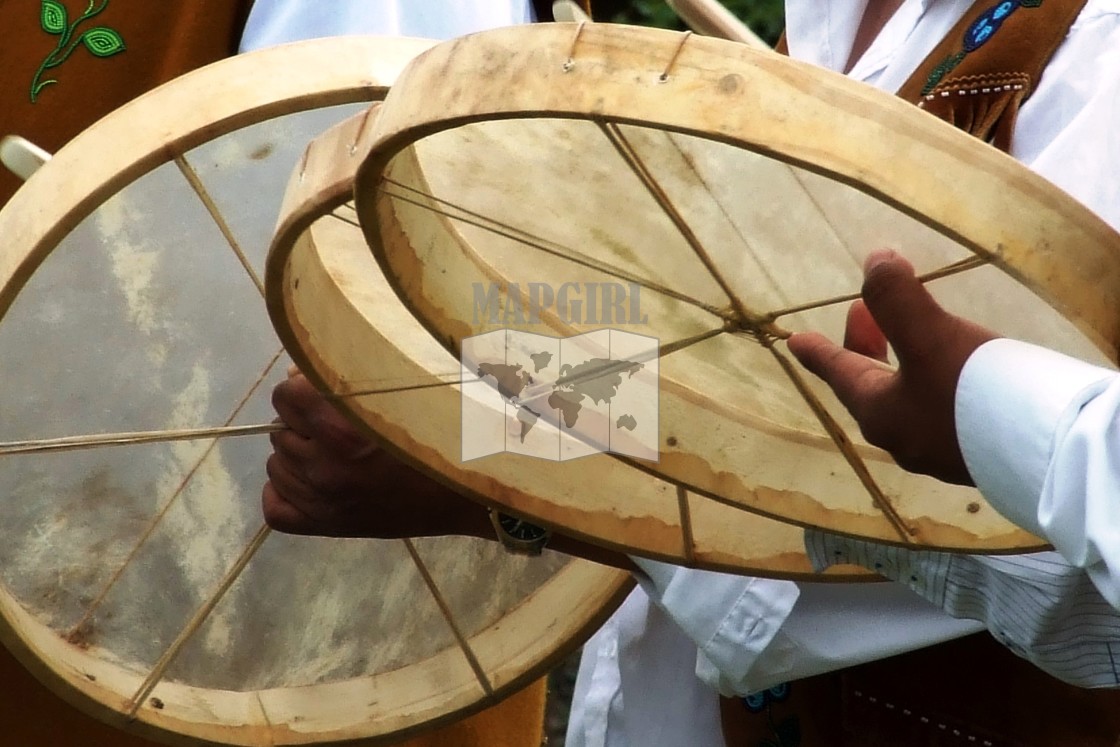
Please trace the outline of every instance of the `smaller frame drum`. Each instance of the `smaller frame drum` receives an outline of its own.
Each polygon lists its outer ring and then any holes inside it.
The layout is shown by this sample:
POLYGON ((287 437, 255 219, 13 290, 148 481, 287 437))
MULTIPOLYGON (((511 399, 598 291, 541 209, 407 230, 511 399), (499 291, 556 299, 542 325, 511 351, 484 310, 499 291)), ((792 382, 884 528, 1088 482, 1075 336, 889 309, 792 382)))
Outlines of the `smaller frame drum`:
MULTIPOLYGON (((898 545, 976 552, 1014 552, 1041 549, 1043 542, 1001 517, 976 491, 905 473, 884 452, 868 445, 831 391, 795 363, 783 344, 788 332, 815 329, 839 338, 849 302, 859 294, 863 258, 874 248, 891 245, 909 258, 947 308, 999 331, 1103 363, 1115 360, 1120 338, 1120 235, 1076 201, 1007 156, 890 95, 812 66, 725 41, 651 29, 589 24, 491 31, 437 46, 411 63, 369 127, 370 155, 359 171, 355 195, 359 219, 384 275, 412 313, 457 357, 479 337, 504 328, 554 338, 614 327, 659 341, 620 360, 658 364, 659 418, 635 419, 655 430, 653 457, 576 460, 553 479, 568 483, 591 512, 615 511, 600 491, 574 488, 606 479, 611 470, 647 471, 690 493, 797 524, 898 545)), ((592 391, 583 392, 581 413, 600 413, 614 437, 623 434, 615 411, 592 391)), ((549 402, 538 414, 561 429, 569 426, 566 408, 549 402)), ((542 505, 531 512, 563 525, 575 522, 542 505)), ((458 446, 441 452, 443 463, 460 458, 458 446)), ((624 532, 612 537, 619 546, 636 542, 624 532)), ((529 492, 552 492, 544 479, 529 492)))
POLYGON ((839 565, 816 575, 805 552, 803 528, 701 499, 649 473, 626 468, 605 455, 587 457, 582 470, 566 464, 509 454, 466 462, 446 456, 458 449, 463 392, 458 361, 425 330, 401 304, 370 255, 350 200, 354 175, 369 143, 358 140, 374 112, 349 118, 311 142, 289 184, 281 220, 269 255, 266 283, 269 312, 286 349, 308 375, 404 458, 452 483, 476 500, 494 506, 503 506, 591 542, 681 564, 767 576, 822 581, 872 580, 878 578, 862 568, 839 565), (592 510, 584 498, 591 493, 601 498, 592 510))
POLYGON ((296 44, 230 59, 189 74, 138 99, 89 128, 39 170, 0 212, 0 231, 7 243, 0 261, 1 490, 0 637, 35 674, 64 698, 111 725, 179 745, 382 744, 484 707, 539 676, 601 622, 631 585, 626 573, 552 554, 532 559, 509 556, 494 542, 461 538, 408 541, 339 540, 271 534, 260 519, 260 497, 271 422, 270 390, 288 364, 267 317, 263 296, 263 264, 287 177, 310 138, 383 95, 404 64, 431 42, 354 37, 296 44))

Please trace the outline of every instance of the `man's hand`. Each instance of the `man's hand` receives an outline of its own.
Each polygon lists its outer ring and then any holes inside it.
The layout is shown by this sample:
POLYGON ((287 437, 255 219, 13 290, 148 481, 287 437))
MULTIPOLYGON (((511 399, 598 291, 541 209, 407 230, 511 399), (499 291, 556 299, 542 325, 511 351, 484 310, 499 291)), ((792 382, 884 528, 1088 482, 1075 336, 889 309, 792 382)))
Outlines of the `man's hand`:
MULTIPOLYGON (((485 508, 399 461, 364 436, 301 375, 293 370, 288 380, 275 387, 272 404, 288 429, 271 434, 274 452, 267 461, 268 479, 262 493, 263 514, 270 527, 292 534, 393 539, 420 536, 467 535, 492 540, 497 539, 485 508)), ((628 556, 555 533, 549 548, 630 571, 634 568, 628 556)))
POLYGON ((827 382, 857 421, 866 440, 888 451, 904 469, 960 484, 972 484, 957 441, 954 410, 956 386, 964 363, 980 345, 998 336, 993 332, 950 314, 940 307, 917 279, 910 263, 892 251, 877 251, 867 258, 862 296, 850 309, 843 349, 816 333, 796 334, 788 340, 790 351, 804 366, 827 382), (888 344, 894 349, 899 364, 897 370, 886 365, 888 344))
POLYGON ((333 536, 391 538, 453 534, 494 535, 484 508, 401 462, 367 439, 302 376, 296 373, 275 388, 272 400, 277 413, 289 429, 271 434, 274 452, 267 461, 268 478, 262 493, 263 514, 272 528, 288 533, 333 536))

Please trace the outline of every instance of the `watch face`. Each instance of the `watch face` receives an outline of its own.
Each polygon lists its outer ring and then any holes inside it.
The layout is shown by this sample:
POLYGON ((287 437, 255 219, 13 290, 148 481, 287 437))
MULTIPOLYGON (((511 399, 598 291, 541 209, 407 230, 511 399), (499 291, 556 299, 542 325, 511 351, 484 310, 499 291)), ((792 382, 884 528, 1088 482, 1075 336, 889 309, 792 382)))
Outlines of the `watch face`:
POLYGON ((515 517, 503 514, 498 514, 498 520, 502 528, 510 537, 522 541, 531 541, 538 540, 544 537, 548 534, 548 530, 515 517))

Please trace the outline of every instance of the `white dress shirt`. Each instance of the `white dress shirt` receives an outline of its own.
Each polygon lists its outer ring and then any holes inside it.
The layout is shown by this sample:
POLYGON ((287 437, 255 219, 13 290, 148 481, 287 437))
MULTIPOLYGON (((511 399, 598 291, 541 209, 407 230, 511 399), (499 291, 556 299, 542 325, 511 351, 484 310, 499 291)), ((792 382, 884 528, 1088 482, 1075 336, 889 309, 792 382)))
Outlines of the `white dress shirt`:
MULTIPOLYGON (((859 561, 904 584, 837 586, 734 577, 637 560, 646 575, 619 613, 585 646, 568 733, 568 747, 723 747, 714 690, 740 693, 929 645, 987 627, 1008 648, 1061 678, 1088 687, 1120 684, 1111 660, 1113 644, 1120 648, 1120 616, 1093 586, 1094 579, 1111 599, 1120 593, 1100 583, 1102 572, 1120 561, 1120 541, 1089 516, 1115 516, 1120 503, 1106 494, 1063 517, 1053 508, 1081 489, 1083 480, 1058 480, 1047 448, 1033 455, 1033 475, 1043 475, 1035 528, 1088 570, 1088 575, 1055 554, 992 558, 913 552, 814 533, 807 535, 807 550, 819 568, 841 560, 859 561)), ((1114 226, 1120 226, 1120 146, 1114 134, 1120 82, 1120 0, 1090 0, 1018 117, 1011 154, 1091 207, 1114 226)), ((886 90, 897 90, 971 5, 973 0, 906 0, 848 75, 886 90)), ((787 0, 787 35, 791 56, 838 71, 845 67, 865 4, 848 0, 787 0)), ((977 408, 974 423, 958 422, 969 468, 996 506, 1016 518, 1030 514, 1031 507, 1013 509, 1040 493, 1018 494, 1021 485, 1000 483, 1000 475, 1023 468, 993 461, 990 470, 973 464, 991 456, 972 446, 965 429, 995 427, 996 421, 977 408)), ((1055 459, 1080 478, 1090 449, 1102 447, 1097 443, 1063 450, 1055 459)), ((1000 386, 1002 373, 978 373, 988 389, 975 391, 962 380, 960 402, 972 391, 987 401, 1000 386)), ((1008 429, 1020 426, 1018 409, 1003 409, 1008 429)), ((1112 425, 1107 402, 1093 432, 1112 425)), ((968 367, 985 366, 989 356, 977 354, 968 367)), ((1071 419, 1065 409, 1057 430, 1071 419)), ((1101 485, 1120 484, 1104 474, 1101 485)))
POLYGON ((456 0, 452 2, 433 2, 429 0, 255 0, 242 36, 240 51, 244 52, 299 40, 343 35, 364 34, 446 39, 486 29, 533 21, 533 13, 528 0, 456 0))
POLYGON ((1114 370, 1097 367, 1024 343, 1000 338, 981 347, 969 359, 959 381, 956 402, 962 452, 977 485, 998 510, 1018 524, 1049 540, 1068 562, 1085 569, 1099 591, 1113 606, 1120 607, 1120 379, 1114 370))

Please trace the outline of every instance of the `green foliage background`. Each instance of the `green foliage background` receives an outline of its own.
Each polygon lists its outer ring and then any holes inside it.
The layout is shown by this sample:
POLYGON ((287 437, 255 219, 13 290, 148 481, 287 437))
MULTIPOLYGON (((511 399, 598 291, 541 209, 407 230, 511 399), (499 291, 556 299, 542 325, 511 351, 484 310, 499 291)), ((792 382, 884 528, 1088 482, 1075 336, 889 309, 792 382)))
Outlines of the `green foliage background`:
MULTIPOLYGON (((680 29, 685 29, 674 12, 664 0, 592 0, 592 9, 597 20, 680 29)), ((745 22, 754 32, 771 44, 776 42, 784 26, 783 0, 722 0, 723 5, 745 22)))

